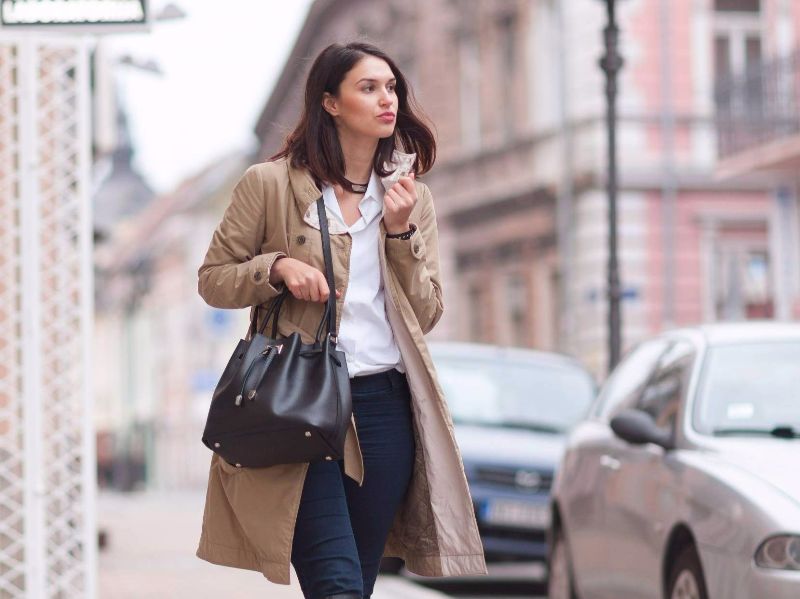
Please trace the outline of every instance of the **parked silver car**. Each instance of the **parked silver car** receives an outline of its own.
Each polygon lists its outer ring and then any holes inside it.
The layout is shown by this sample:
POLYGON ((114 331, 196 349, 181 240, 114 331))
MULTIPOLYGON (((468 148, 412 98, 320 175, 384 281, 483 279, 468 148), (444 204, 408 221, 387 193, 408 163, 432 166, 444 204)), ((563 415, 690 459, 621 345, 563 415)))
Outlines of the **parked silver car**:
POLYGON ((555 599, 797 599, 800 595, 800 325, 781 323, 714 324, 675 331, 637 345, 605 382, 586 419, 572 429, 551 494, 552 523, 549 533, 550 598, 555 599))

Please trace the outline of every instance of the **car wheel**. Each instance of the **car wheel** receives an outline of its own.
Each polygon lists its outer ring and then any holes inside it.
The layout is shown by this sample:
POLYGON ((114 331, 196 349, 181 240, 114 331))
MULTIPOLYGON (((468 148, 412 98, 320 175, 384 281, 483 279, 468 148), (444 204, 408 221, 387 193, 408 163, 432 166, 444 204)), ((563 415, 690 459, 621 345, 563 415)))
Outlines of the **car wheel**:
POLYGON ((572 567, 566 546, 564 534, 562 529, 558 528, 553 536, 548 575, 548 599, 578 599, 574 589, 572 578, 572 567))
POLYGON ((671 570, 669 584, 669 599, 708 599, 701 566, 698 554, 694 545, 689 545, 680 552, 671 570))

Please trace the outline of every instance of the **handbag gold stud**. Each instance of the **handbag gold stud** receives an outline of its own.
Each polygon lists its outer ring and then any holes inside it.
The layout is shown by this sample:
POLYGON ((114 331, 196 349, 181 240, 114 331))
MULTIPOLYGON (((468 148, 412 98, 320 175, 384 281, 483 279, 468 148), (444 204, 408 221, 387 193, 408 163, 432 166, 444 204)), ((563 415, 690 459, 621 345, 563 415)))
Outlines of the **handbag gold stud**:
POLYGON ((305 437, 311 437, 311 433, 310 431, 306 431, 305 433, 305 437))

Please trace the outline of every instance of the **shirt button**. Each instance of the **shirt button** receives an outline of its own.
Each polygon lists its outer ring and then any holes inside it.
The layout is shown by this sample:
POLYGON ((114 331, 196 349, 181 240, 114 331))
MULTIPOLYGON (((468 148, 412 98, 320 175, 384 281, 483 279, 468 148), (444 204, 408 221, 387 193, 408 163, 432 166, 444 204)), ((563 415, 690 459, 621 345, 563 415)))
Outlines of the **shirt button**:
POLYGON ((296 240, 299 245, 303 245, 305 243, 306 239, 304 235, 301 235, 297 236, 296 240))
POLYGON ((256 271, 254 274, 254 278, 256 281, 260 281, 262 277, 262 275, 261 271, 256 271))

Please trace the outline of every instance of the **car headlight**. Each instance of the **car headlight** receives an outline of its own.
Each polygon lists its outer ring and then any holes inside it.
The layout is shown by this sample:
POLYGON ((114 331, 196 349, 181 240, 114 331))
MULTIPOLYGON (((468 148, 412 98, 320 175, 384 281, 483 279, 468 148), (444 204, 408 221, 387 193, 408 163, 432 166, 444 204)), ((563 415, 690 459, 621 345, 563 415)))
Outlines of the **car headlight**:
POLYGON ((756 552, 755 557, 756 564, 761 567, 788 570, 800 570, 800 536, 794 535, 780 535, 769 538, 762 543, 756 552))

